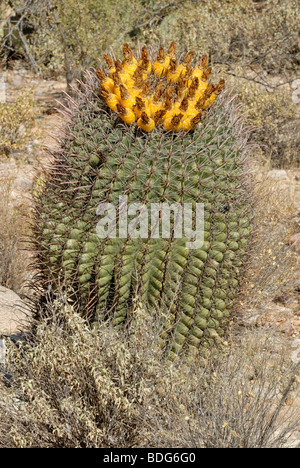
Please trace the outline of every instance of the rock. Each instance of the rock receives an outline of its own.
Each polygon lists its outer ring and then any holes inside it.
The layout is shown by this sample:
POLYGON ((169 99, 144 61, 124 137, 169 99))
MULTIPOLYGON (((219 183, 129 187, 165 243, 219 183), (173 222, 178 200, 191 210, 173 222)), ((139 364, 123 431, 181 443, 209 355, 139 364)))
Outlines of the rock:
POLYGON ((26 324, 28 323, 28 319, 30 311, 28 306, 21 300, 19 296, 12 291, 4 287, 0 286, 0 335, 17 335, 21 328, 25 328, 26 324))
POLYGON ((6 360, 6 346, 4 340, 0 338, 0 364, 4 365, 6 360))
POLYGON ((16 74, 11 77, 11 83, 14 87, 19 88, 23 87, 24 82, 24 78, 22 77, 20 73, 16 74))
POLYGON ((32 188, 33 183, 33 179, 29 177, 31 176, 30 175, 27 177, 23 175, 23 178, 21 175, 17 178, 16 179, 14 185, 15 190, 20 191, 18 192, 30 191, 32 188))
POLYGON ((25 134, 26 130, 26 128, 24 124, 21 124, 18 129, 17 132, 18 136, 21 137, 25 134))
POLYGON ((268 172, 268 177, 271 178, 279 180, 287 180, 289 179, 286 171, 284 170, 279 170, 275 169, 268 172))
POLYGON ((293 222, 299 226, 300 228, 300 216, 297 215, 294 219, 293 217, 293 222))
POLYGON ((300 233, 293 235, 290 239, 290 244, 291 246, 293 251, 300 254, 300 233))
POLYGON ((296 364, 300 364, 300 339, 295 339, 293 343, 292 344, 292 348, 295 349, 293 353, 291 358, 293 363, 296 364))

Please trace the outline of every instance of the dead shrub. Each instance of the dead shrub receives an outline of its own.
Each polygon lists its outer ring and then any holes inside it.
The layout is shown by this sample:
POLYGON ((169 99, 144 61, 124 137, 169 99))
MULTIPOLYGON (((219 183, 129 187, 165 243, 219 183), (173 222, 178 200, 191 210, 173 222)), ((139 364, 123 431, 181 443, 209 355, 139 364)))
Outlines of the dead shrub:
POLYGON ((138 302, 130 325, 125 334, 113 330, 109 324, 101 324, 92 331, 78 314, 60 297, 48 304, 46 317, 37 324, 35 336, 18 347, 9 346, 8 362, 2 376, 0 411, 0 443, 1 447, 74 448, 100 447, 105 448, 153 447, 276 447, 286 444, 297 422, 287 420, 288 412, 285 403, 288 395, 295 391, 296 377, 283 353, 274 357, 270 343, 245 338, 236 346, 227 346, 214 350, 208 362, 199 361, 192 363, 179 359, 173 363, 166 362, 157 338, 159 334, 159 317, 153 319, 138 302))
POLYGON ((184 376, 186 380, 179 393, 162 390, 164 396, 154 408, 151 415, 145 414, 144 426, 148 431, 148 443, 155 447, 240 448, 273 448, 288 447, 293 440, 299 427, 300 418, 296 408, 286 405, 299 396, 299 376, 296 369, 290 365, 284 349, 274 350, 274 337, 256 334, 252 331, 242 336, 220 352, 214 351, 201 370, 196 362, 190 369, 190 373, 184 376))

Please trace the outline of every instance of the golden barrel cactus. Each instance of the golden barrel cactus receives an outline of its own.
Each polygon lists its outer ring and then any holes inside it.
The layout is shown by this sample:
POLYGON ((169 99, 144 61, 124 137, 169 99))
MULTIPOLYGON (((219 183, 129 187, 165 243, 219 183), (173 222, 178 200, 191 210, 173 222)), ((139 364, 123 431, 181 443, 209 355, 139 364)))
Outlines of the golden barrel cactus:
POLYGON ((176 57, 176 45, 172 43, 167 54, 161 47, 156 58, 151 62, 147 48, 143 47, 139 56, 134 56, 128 45, 124 44, 124 58, 116 61, 109 55, 105 56, 107 70, 96 69, 96 74, 87 73, 85 82, 70 100, 66 133, 55 156, 52 168, 45 175, 45 187, 36 199, 35 243, 42 286, 63 287, 80 312, 93 323, 108 319, 118 328, 124 327, 132 318, 136 296, 153 313, 160 311, 162 318, 161 339, 171 359, 181 352, 203 350, 222 334, 235 300, 239 285, 240 271, 245 261, 250 233, 251 195, 247 173, 247 135, 231 95, 223 92, 224 80, 215 85, 209 81, 211 73, 207 56, 203 56, 196 66, 192 66, 194 54, 189 52, 180 64, 176 57), (152 226, 147 227, 145 235, 132 236, 128 230, 120 236, 120 226, 115 228, 119 235, 98 237, 99 207, 106 203, 117 208, 120 198, 126 197, 128 204, 142 204, 151 210, 152 204, 159 207, 163 204, 192 207, 191 227, 197 224, 196 209, 199 204, 204 206, 203 242, 196 248, 188 248, 188 236, 177 237, 175 230, 175 216, 171 216, 169 236, 153 236, 152 226))

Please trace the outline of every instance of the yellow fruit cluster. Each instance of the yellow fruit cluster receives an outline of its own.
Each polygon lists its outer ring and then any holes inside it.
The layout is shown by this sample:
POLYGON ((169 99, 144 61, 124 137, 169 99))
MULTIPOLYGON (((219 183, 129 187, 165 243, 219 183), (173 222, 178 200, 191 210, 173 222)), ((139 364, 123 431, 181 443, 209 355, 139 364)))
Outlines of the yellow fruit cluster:
POLYGON ((176 57, 176 45, 173 41, 166 55, 162 46, 159 50, 156 61, 151 62, 147 48, 143 46, 140 60, 136 59, 128 44, 123 45, 124 59, 115 61, 108 55, 104 56, 108 69, 108 75, 98 67, 96 71, 101 84, 101 95, 110 109, 118 113, 121 119, 128 124, 136 123, 144 132, 151 132, 156 127, 161 126, 168 131, 189 131, 194 129, 201 121, 204 110, 209 110, 224 87, 226 81, 222 80, 215 86, 209 82, 212 67, 208 67, 208 58, 205 54, 194 69, 191 64, 194 56, 193 52, 188 53, 180 65, 176 57))

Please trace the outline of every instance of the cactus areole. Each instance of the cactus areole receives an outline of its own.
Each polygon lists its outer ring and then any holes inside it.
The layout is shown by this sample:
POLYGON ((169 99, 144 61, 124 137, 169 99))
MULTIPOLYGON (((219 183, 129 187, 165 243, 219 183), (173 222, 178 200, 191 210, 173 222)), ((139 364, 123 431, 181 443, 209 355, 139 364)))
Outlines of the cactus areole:
POLYGON ((122 60, 115 60, 109 55, 105 56, 106 66, 87 73, 85 83, 69 101, 65 135, 54 157, 52 168, 45 173, 43 186, 36 198, 35 240, 41 284, 56 289, 63 287, 80 312, 94 324, 108 319, 119 329, 130 321, 136 299, 161 319, 161 340, 171 358, 182 352, 202 352, 222 335, 238 290, 240 273, 245 261, 250 233, 251 197, 247 171, 247 136, 233 97, 224 87, 224 80, 215 85, 209 82, 211 71, 206 55, 193 67, 194 54, 190 52, 179 62, 176 56, 176 44, 172 43, 167 53, 161 47, 151 60, 146 46, 135 56, 128 45, 124 44, 122 60), (188 233, 194 232, 201 228, 200 244, 193 244, 188 233), (106 236, 98 227, 106 224, 106 236), (165 215, 165 208, 169 209, 169 217, 165 215), (202 212, 200 225, 197 215, 202 212), (152 219, 153 212, 159 215, 152 219))

